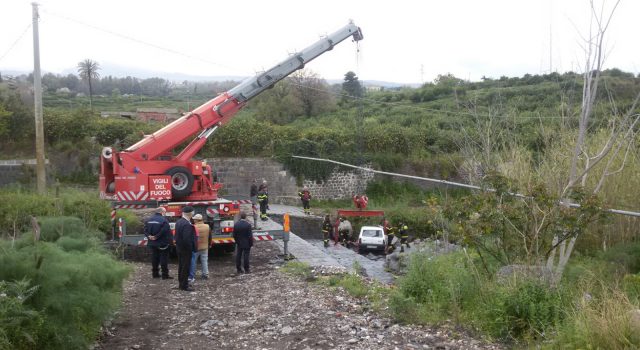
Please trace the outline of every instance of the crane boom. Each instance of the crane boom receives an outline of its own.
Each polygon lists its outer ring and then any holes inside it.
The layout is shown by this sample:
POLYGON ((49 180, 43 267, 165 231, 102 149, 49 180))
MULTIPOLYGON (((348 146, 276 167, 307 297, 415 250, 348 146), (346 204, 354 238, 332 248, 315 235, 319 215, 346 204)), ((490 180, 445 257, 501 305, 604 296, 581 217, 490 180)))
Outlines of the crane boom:
POLYGON ((351 21, 348 25, 325 37, 300 52, 294 54, 270 69, 255 76, 248 78, 232 89, 217 96, 190 112, 122 151, 116 153, 110 148, 103 149, 101 161, 100 188, 102 198, 124 201, 185 199, 186 200, 208 200, 217 198, 217 191, 222 185, 214 183, 210 166, 192 159, 204 145, 208 137, 219 127, 231 120, 239 110, 243 108, 249 100, 268 89, 312 60, 330 50, 337 44, 350 37, 355 41, 363 40, 362 31, 351 21), (190 138, 194 139, 175 157, 172 151, 190 138), (167 183, 171 185, 170 193, 159 184, 167 183))

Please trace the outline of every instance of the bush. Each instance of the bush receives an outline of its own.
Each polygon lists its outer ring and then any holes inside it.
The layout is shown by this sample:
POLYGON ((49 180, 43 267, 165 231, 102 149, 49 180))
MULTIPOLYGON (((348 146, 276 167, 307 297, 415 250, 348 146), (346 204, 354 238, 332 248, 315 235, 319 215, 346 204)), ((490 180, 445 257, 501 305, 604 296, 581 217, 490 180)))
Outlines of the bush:
MULTIPOLYGON (((69 349, 84 349, 94 342, 99 332, 101 324, 110 317, 120 301, 122 282, 128 273, 128 266, 115 260, 100 246, 97 238, 100 234, 83 226, 78 218, 42 218, 42 240, 35 243, 31 234, 24 235, 13 244, 7 241, 0 241, 0 281, 17 281, 28 280, 39 289, 23 304, 29 313, 42 315, 42 327, 37 323, 25 324, 21 329, 33 339, 35 345, 28 348, 69 349)), ((18 319, 9 318, 10 323, 18 319)))
POLYGON ((634 274, 640 272, 640 242, 635 242, 633 243, 623 243, 612 247, 601 255, 604 260, 609 261, 624 268, 628 272, 634 274))
POLYGON ((425 324, 438 323, 452 319, 460 323, 467 323, 493 337, 504 339, 525 340, 544 338, 560 324, 564 315, 564 300, 562 291, 552 289, 535 281, 521 280, 509 285, 504 285, 480 275, 472 261, 473 257, 467 257, 463 251, 435 257, 413 254, 407 274, 400 279, 398 291, 390 297, 390 304, 393 315, 398 321, 425 324))
POLYGON ((549 332, 559 325, 563 317, 563 301, 560 291, 552 289, 546 285, 536 281, 525 281, 518 281, 514 286, 504 286, 489 284, 485 285, 483 298, 478 299, 480 307, 472 311, 472 315, 479 327, 491 335, 497 337, 517 340, 522 339, 528 340, 546 338, 549 332))
POLYGON ((640 275, 634 274, 633 276, 632 274, 624 276, 622 284, 624 292, 625 292, 629 299, 635 301, 636 303, 640 302, 640 275))
POLYGON ((546 348, 585 349, 640 349, 640 338, 637 328, 635 330, 630 323, 629 311, 639 308, 638 304, 630 302, 624 293, 618 289, 601 286, 603 290, 602 294, 595 298, 582 298, 571 306, 568 312, 568 318, 558 331, 558 335, 552 343, 548 344, 546 348))
POLYGON ((13 282, 0 281, 0 349, 13 349, 18 350, 35 348, 39 341, 39 336, 43 329, 44 318, 42 313, 31 309, 24 304, 37 292, 37 287, 32 287, 27 279, 13 282))
POLYGON ((408 297, 427 309, 432 315, 432 320, 445 319, 452 317, 459 317, 461 312, 464 308, 464 304, 473 300, 478 290, 478 284, 471 271, 464 253, 453 253, 446 255, 435 257, 419 254, 414 254, 409 264, 409 268, 406 275, 400 279, 399 290, 404 297, 408 297))
POLYGON ((73 189, 63 188, 58 198, 51 194, 41 195, 27 190, 15 189, 0 189, 0 235, 11 235, 31 229, 30 216, 37 217, 63 215, 76 217, 82 220, 83 224, 92 229, 104 232, 110 232, 111 225, 110 220, 110 208, 108 202, 99 199, 97 191, 82 191, 73 189))

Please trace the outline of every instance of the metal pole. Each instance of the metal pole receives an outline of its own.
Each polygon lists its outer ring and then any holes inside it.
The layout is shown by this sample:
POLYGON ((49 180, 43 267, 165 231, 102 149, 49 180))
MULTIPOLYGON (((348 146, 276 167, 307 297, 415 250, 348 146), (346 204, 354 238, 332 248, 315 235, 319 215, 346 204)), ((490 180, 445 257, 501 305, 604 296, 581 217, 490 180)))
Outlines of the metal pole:
MULTIPOLYGON (((382 171, 374 170, 372 169, 354 165, 327 159, 293 155, 292 158, 302 159, 327 162, 343 166, 379 174, 394 176, 427 181, 437 183, 466 188, 490 192, 495 192, 495 189, 485 188, 478 186, 431 178, 422 177, 402 174, 382 171)), ((605 212, 629 216, 640 217, 640 212, 615 209, 600 208, 600 210, 605 212)), ((560 204, 575 208, 581 207, 580 204, 563 201, 560 201, 560 204)), ((527 199, 532 198, 518 193, 506 192, 508 194, 515 197, 527 199)))
POLYGON ((283 236, 284 256, 284 260, 289 260, 288 242, 290 239, 290 217, 288 213, 283 214, 283 236))
POLYGON ((43 114, 42 103, 42 92, 41 79, 38 22, 39 18, 38 9, 38 4, 33 1, 32 6, 33 32, 34 62, 34 70, 33 74, 34 78, 34 96, 36 139, 36 177, 37 191, 41 194, 45 193, 46 189, 45 157, 44 150, 43 114))

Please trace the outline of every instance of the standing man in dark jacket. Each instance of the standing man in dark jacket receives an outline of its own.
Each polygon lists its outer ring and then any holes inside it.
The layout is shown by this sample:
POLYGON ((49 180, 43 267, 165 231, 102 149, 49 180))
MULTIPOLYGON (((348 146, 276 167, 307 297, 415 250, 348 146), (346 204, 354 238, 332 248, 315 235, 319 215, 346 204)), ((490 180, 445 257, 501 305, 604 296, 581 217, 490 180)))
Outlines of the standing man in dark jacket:
POLYGON ((160 207, 155 210, 154 215, 147 219, 144 224, 144 234, 148 241, 147 245, 152 250, 152 278, 173 279, 169 276, 168 263, 168 257, 170 238, 170 230, 169 223, 164 216, 166 212, 166 208, 160 207), (162 271, 162 275, 160 275, 159 266, 162 271))
POLYGON ((194 289, 188 285, 188 279, 192 254, 197 251, 196 234, 195 228, 190 221, 193 215, 194 208, 190 206, 186 206, 182 208, 182 217, 176 222, 175 229, 176 246, 179 262, 178 273, 179 289, 186 291, 193 291, 194 289))
POLYGON ((250 197, 252 201, 252 203, 255 203, 256 198, 258 194, 259 190, 258 191, 257 179, 254 179, 250 188, 250 197))
POLYGON ((246 213, 242 212, 241 215, 241 219, 234 225, 233 236, 236 246, 236 262, 237 274, 243 273, 242 266, 244 267, 244 273, 250 273, 250 267, 249 262, 250 250, 253 245, 253 237, 250 223, 246 219, 246 213))

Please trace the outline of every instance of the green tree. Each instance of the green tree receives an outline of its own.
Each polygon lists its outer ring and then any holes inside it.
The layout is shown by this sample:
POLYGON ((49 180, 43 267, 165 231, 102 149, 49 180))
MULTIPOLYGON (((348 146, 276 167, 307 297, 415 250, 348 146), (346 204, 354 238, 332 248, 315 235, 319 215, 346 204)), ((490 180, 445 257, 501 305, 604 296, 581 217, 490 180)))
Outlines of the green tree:
POLYGON ((8 133, 10 130, 10 118, 12 115, 12 113, 6 110, 5 110, 4 106, 0 104, 0 137, 6 137, 8 133))
POLYGON ((363 88, 355 73, 350 71, 345 74, 344 81, 342 84, 342 90, 344 95, 342 100, 344 100, 348 97, 363 97, 363 88))
POLYGON ((92 81, 100 78, 98 71, 100 68, 98 62, 94 61, 90 59, 86 59, 83 61, 79 62, 77 67, 78 69, 78 73, 82 79, 87 81, 89 87, 90 107, 92 110, 92 96, 93 92, 92 87, 92 81))
POLYGON ((284 79, 276 84, 270 89, 256 97, 252 104, 252 108, 256 110, 257 119, 269 121, 276 124, 283 125, 292 122, 295 116, 301 114, 301 105, 294 95, 292 83, 289 79, 284 79))
POLYGON ((294 94, 302 107, 302 111, 303 115, 308 117, 317 115, 333 108, 334 104, 333 96, 330 94, 329 87, 326 81, 310 70, 303 69, 298 71, 292 75, 290 80, 293 87, 294 94))

